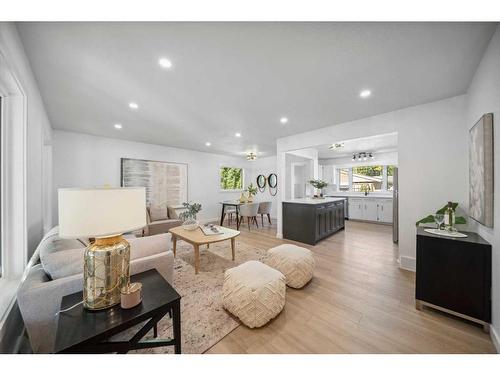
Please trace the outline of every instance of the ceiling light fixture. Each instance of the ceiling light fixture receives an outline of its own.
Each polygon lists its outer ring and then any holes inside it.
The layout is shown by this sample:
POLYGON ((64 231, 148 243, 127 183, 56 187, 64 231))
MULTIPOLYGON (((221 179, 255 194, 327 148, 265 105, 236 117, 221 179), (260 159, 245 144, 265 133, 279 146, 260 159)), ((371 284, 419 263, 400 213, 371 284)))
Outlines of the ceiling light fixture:
POLYGON ((286 117, 281 117, 280 119, 280 123, 283 124, 289 123, 288 122, 288 118, 286 117))
POLYGON ((369 90, 362 90, 359 95, 362 98, 367 98, 371 96, 371 91, 369 90))
POLYGON ((338 143, 335 143, 329 146, 330 151, 331 150, 334 150, 344 147, 344 143, 342 142, 338 143))
POLYGON ((117 129, 122 129, 122 125, 120 124, 114 124, 114 128, 117 129))
POLYGON ((365 162, 368 158, 373 159, 374 159, 373 152, 360 152, 358 153, 354 153, 352 159, 352 161, 359 161, 364 160, 365 162))
POLYGON ((205 144, 208 148, 209 146, 210 148, 211 144, 210 142, 206 142, 205 144))
POLYGON ((130 108, 133 109, 137 109, 139 108, 138 104, 134 102, 130 102, 129 105, 130 108))
POLYGON ((239 137, 238 138, 242 136, 242 134, 238 132, 236 134, 235 132, 235 137, 239 137))
POLYGON ((246 155, 246 159, 250 161, 253 161, 257 159, 257 155, 252 152, 251 152, 246 155))
POLYGON ((162 68, 169 69, 173 66, 172 62, 168 59, 166 58, 160 58, 158 61, 159 64, 162 68))

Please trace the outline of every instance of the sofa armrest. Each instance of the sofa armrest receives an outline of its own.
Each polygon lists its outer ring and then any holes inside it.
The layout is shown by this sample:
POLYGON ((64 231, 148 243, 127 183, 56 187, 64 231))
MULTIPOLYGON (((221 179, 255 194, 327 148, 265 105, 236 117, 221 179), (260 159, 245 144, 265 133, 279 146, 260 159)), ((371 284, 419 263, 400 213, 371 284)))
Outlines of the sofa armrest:
POLYGON ((157 234, 164 233, 168 233, 170 229, 178 226, 182 225, 182 221, 177 219, 167 219, 169 220, 164 220, 153 222, 151 222, 148 226, 148 235, 151 236, 157 234))

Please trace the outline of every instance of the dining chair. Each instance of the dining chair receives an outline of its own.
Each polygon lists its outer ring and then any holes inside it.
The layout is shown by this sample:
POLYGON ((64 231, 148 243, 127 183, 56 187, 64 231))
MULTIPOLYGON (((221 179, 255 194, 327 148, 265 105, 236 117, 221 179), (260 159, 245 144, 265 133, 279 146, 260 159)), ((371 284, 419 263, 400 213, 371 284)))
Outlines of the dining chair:
POLYGON ((257 216, 259 207, 259 203, 249 203, 247 204, 242 205, 239 207, 240 223, 239 222, 240 226, 242 221, 245 217, 247 218, 248 228, 250 231, 250 225, 251 221, 254 222, 258 229, 257 216))
POLYGON ((227 216, 228 226, 231 226, 232 218, 233 218, 233 214, 236 215, 236 208, 232 206, 226 206, 224 211, 227 216))
POLYGON ((272 202, 261 202, 259 203, 258 214, 261 214, 262 226, 264 226, 264 218, 263 220, 264 215, 267 215, 270 226, 272 224, 270 214, 271 212, 272 202))

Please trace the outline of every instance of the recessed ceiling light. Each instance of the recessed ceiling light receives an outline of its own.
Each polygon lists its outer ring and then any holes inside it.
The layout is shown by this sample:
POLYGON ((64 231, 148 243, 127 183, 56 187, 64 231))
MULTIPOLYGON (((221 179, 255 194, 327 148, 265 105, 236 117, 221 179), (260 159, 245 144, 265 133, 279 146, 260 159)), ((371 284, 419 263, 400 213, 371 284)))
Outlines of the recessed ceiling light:
POLYGON ((236 134, 235 132, 235 137, 241 137, 242 136, 241 133, 237 132, 236 134))
POLYGON ((289 123, 288 122, 288 118, 286 117, 281 117, 280 119, 280 123, 283 124, 289 123))
POLYGON ((359 95, 362 98, 367 98, 371 96, 371 91, 369 90, 362 90, 359 95))
POLYGON ((122 129, 122 125, 120 124, 114 124, 114 128, 117 129, 122 129))
POLYGON ((133 109, 137 109, 139 108, 138 104, 134 102, 130 102, 129 105, 130 108, 133 109))
POLYGON ((164 68, 167 69, 171 68, 173 65, 171 61, 169 59, 165 58, 160 58, 158 61, 159 65, 164 68))
POLYGON ((205 144, 207 147, 211 146, 211 143, 210 142, 206 142, 205 144))

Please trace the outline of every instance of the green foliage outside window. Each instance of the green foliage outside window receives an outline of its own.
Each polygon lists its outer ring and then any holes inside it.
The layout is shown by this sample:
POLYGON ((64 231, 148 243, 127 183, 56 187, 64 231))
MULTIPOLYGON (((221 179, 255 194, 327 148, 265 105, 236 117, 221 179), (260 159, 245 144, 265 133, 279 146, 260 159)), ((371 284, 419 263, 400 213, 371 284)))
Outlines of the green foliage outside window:
POLYGON ((220 167, 220 186, 222 190, 243 190, 243 168, 224 167, 220 167))
POLYGON ((353 167, 353 173, 366 176, 382 176, 383 166, 379 165, 377 166, 365 166, 353 167))

